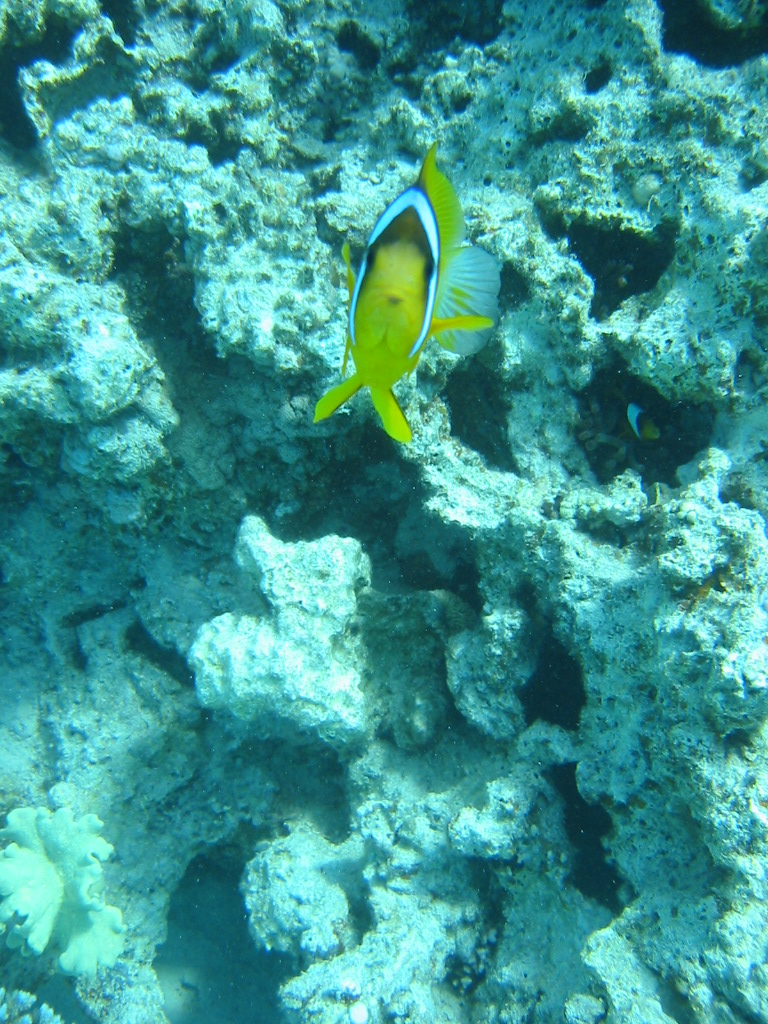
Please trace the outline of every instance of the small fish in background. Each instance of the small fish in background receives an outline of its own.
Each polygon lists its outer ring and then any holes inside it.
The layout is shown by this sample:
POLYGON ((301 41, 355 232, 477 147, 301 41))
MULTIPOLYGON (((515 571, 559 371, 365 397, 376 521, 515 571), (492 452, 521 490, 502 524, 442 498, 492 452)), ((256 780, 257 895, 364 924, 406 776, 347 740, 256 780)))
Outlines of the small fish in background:
POLYGON ((644 409, 635 403, 629 403, 627 407, 627 419, 633 432, 638 439, 646 441, 654 441, 659 439, 660 435, 659 429, 646 413, 644 409))
POLYGON ((352 269, 348 244, 343 249, 349 294, 348 329, 342 375, 351 354, 356 372, 324 395, 315 406, 314 423, 327 418, 362 387, 368 387, 385 431, 396 441, 409 442, 413 436, 392 388, 399 379, 415 368, 426 340, 434 336, 445 349, 459 354, 473 354, 485 344, 498 318, 499 269, 496 260, 484 250, 464 244, 466 229, 460 203, 449 181, 436 167, 436 143, 426 155, 417 182, 392 202, 379 219, 370 236, 357 277, 352 269))

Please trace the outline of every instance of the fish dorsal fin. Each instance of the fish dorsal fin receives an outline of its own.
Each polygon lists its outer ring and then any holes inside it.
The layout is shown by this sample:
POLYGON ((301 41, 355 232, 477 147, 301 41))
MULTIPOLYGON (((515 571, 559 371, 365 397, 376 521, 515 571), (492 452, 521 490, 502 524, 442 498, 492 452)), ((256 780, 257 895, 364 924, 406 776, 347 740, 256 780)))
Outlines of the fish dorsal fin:
POLYGON ((425 157, 418 180, 418 186, 427 195, 437 222, 442 252, 461 245, 465 237, 465 223, 461 207, 456 193, 445 175, 437 169, 436 162, 437 143, 434 143, 425 157))

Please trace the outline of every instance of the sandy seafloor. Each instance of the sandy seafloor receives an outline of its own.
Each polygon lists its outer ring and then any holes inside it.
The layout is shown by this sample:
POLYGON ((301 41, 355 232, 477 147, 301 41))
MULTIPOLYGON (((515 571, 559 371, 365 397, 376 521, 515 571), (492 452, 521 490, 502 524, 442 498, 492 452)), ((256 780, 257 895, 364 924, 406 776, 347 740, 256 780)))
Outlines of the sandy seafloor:
POLYGON ((757 1024, 768 1019, 768 7, 766 0, 479 0, 475 3, 382 0, 0 0, 0 813, 0 1022, 132 1024, 361 1024, 757 1024), (469 239, 494 255, 501 269, 500 322, 484 350, 462 359, 429 342, 416 372, 396 387, 415 439, 401 446, 384 434, 366 392, 316 426, 313 405, 339 379, 346 327, 345 239, 358 262, 377 215, 411 182, 432 141, 466 212, 469 239), (630 405, 643 409, 638 437, 626 417, 630 405))

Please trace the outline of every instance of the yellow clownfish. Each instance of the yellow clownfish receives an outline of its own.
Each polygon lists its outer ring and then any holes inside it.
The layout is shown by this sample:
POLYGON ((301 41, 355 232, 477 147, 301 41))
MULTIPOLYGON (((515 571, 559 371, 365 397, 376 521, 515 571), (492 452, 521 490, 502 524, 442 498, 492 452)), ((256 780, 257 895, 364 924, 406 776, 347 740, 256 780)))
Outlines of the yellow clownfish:
POLYGON ((428 151, 416 183, 396 198, 380 217, 371 233, 357 277, 351 268, 349 246, 343 245, 349 295, 348 329, 342 375, 351 354, 356 372, 324 395, 315 406, 314 423, 327 418, 362 387, 368 387, 374 405, 388 434, 399 443, 411 441, 411 431, 391 387, 416 366, 426 340, 434 335, 447 350, 468 355, 482 348, 498 318, 499 269, 493 257, 480 248, 464 245, 466 223, 457 197, 447 178, 436 167, 436 143, 428 151))

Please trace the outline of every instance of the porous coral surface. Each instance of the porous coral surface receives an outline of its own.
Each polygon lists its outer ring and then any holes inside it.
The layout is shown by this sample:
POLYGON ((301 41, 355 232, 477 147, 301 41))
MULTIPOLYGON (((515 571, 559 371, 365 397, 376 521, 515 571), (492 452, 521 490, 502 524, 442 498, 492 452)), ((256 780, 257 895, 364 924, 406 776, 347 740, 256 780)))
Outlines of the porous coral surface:
POLYGON ((116 854, 103 875, 126 926, 124 953, 66 1001, 53 957, 0 950, 0 985, 37 995, 47 1012, 116 1024, 256 1021, 643 1024, 768 1022, 768 470, 768 12, 763 2, 684 0, 353 4, 343 0, 0 1, 0 810, 27 805, 100 818, 116 854), (469 236, 501 265, 500 322, 486 348, 464 360, 428 344, 416 373, 396 387, 415 439, 404 447, 389 440, 364 397, 315 427, 313 403, 339 379, 348 313, 342 242, 358 261, 378 214, 410 183, 432 141, 466 212, 469 236))

